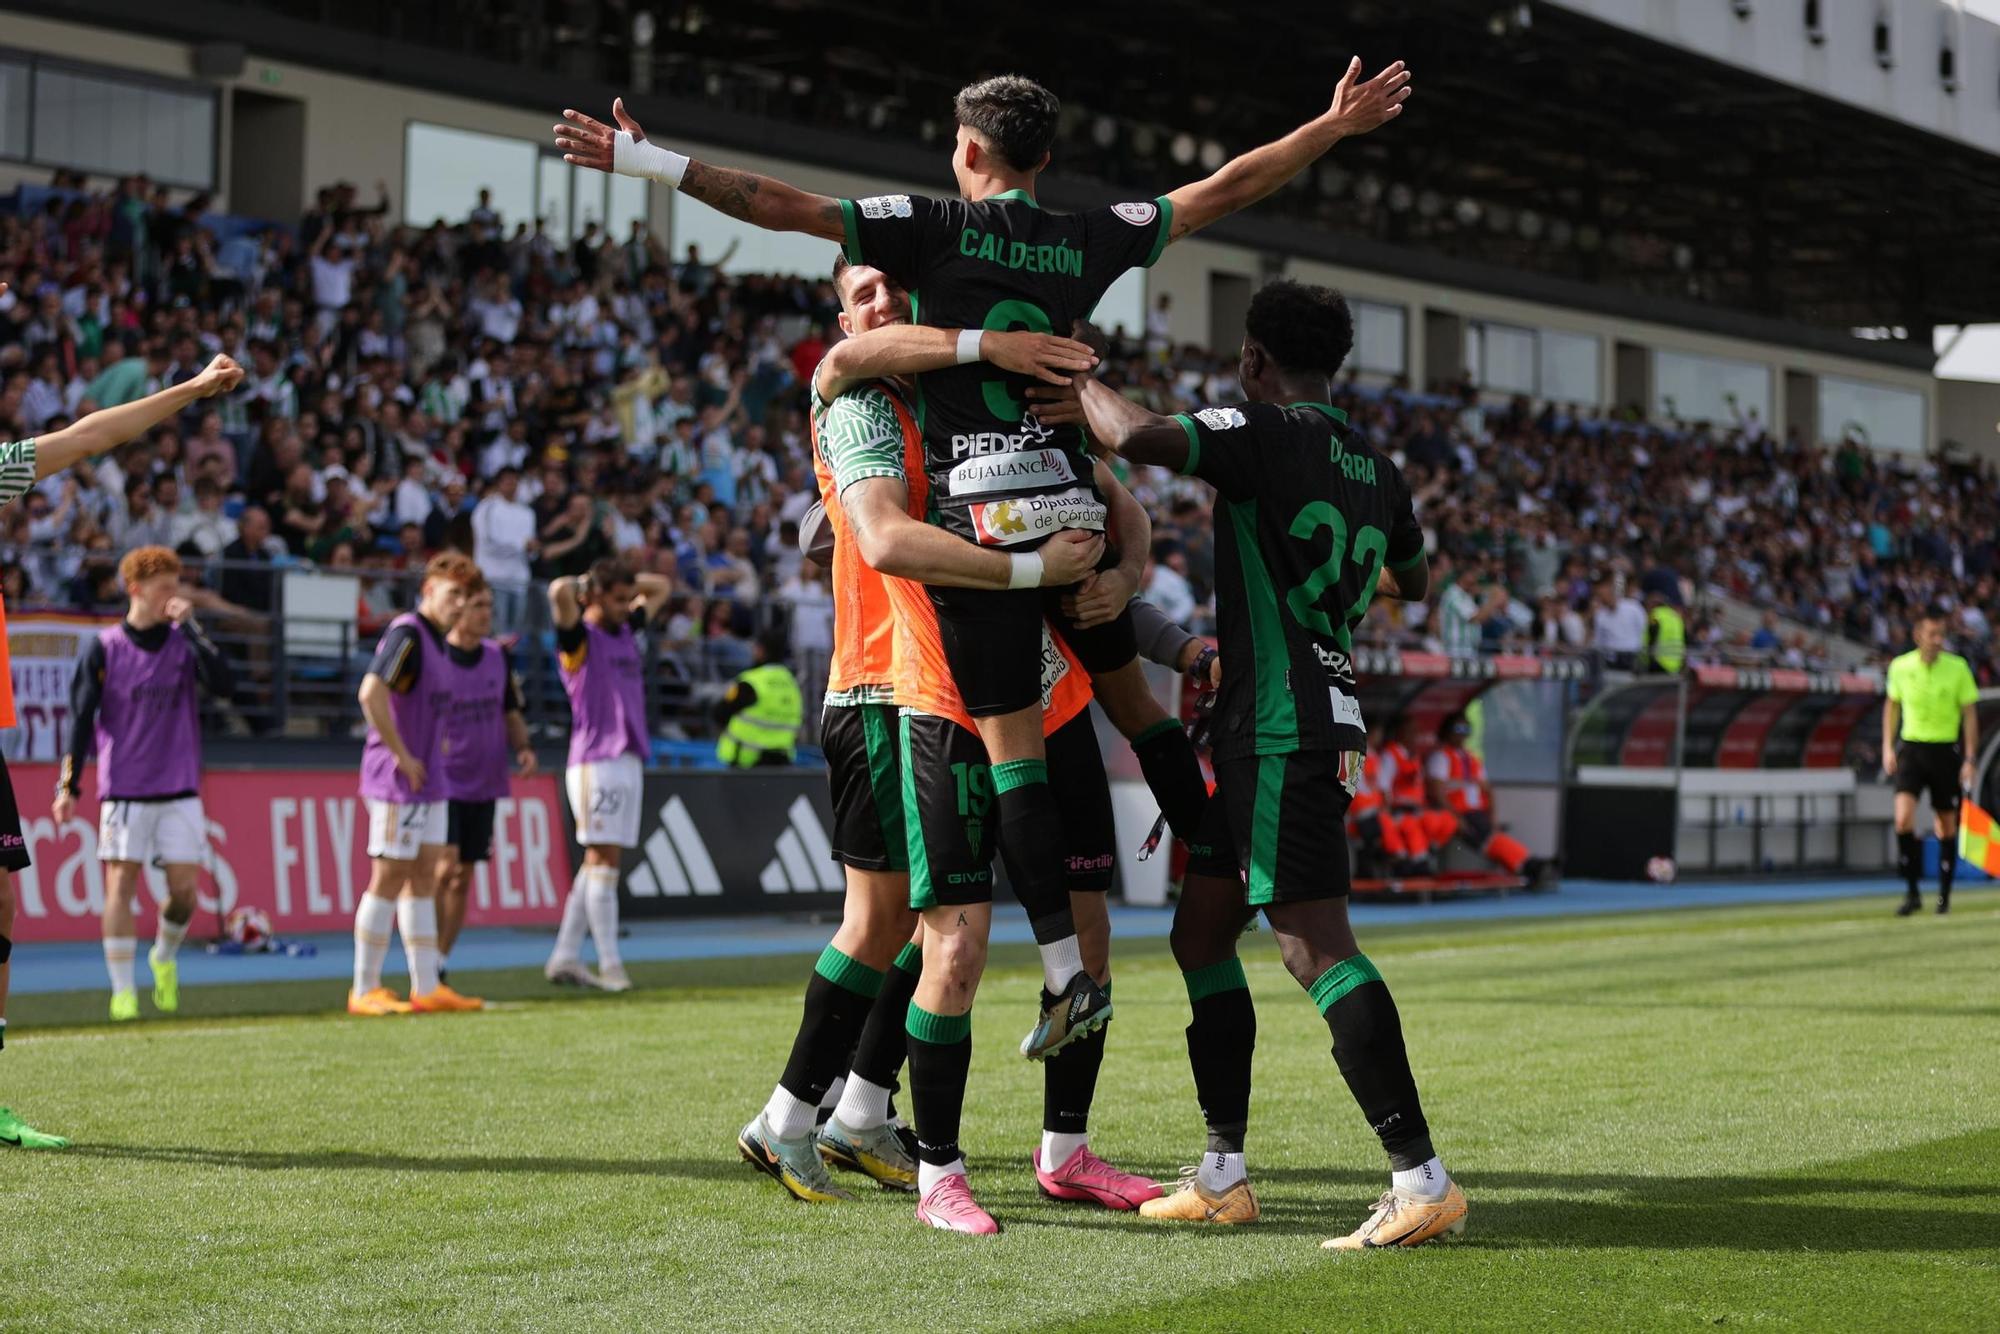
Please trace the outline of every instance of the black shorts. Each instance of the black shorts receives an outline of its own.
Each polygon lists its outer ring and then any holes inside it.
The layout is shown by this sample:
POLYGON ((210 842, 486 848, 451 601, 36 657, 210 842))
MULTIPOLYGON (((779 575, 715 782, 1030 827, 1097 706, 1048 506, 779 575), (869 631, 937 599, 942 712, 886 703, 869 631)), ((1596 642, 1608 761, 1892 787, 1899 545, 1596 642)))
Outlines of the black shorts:
POLYGON ((1957 743, 1902 741, 1897 748, 1897 771, 1894 778, 1894 789, 1897 794, 1917 795, 1927 792, 1933 812, 1940 814, 1957 814, 1961 793, 1960 774, 1963 763, 1963 752, 1957 743))
POLYGON ((880 704, 829 706, 823 713, 821 744, 827 760, 833 822, 833 860, 853 868, 872 871, 906 871, 908 863, 897 739, 898 720, 896 706, 880 704))
POLYGON ((1122 611, 1114 621, 1080 630, 1061 608, 1062 587, 1000 591, 929 586, 927 591, 938 618, 940 640, 956 687, 969 715, 975 718, 1005 715, 1033 706, 1041 697, 1045 671, 1052 666, 1044 646, 1043 624, 1060 636, 1092 677, 1123 667, 1137 657, 1136 637, 1129 610, 1122 611))
POLYGON ((32 864, 21 826, 16 797, 4 758, 0 756, 0 870, 18 872, 26 869, 32 864))
POLYGON ((1251 908, 1345 896, 1350 892, 1351 870, 1344 822, 1364 757, 1358 752, 1306 751, 1223 760, 1215 764, 1217 784, 1187 863, 1189 873, 1240 877, 1246 902, 1251 908))
MULTIPOLYGON (((909 845, 912 907, 919 909, 991 902, 993 892, 992 862, 997 843, 999 815, 986 754, 978 735, 932 714, 905 713, 902 718, 902 781, 909 845)), ((1050 789, 1061 812, 1067 886, 1073 892, 1106 892, 1111 888, 1116 863, 1115 826, 1108 784, 1093 726, 1087 709, 1046 739, 1050 789)))
POLYGON ((447 842, 455 847, 461 864, 476 864, 489 860, 495 828, 496 801, 464 801, 453 799, 448 802, 447 821, 447 842))

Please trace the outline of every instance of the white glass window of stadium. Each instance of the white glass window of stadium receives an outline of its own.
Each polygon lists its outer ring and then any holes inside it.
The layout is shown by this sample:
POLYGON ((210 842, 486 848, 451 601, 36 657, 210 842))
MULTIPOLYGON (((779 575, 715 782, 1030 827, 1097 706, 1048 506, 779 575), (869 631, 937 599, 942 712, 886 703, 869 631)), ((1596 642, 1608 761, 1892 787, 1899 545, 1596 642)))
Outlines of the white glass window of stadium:
POLYGON ((26 61, 0 60, 0 158, 27 159, 29 144, 29 109, 31 68, 26 61))
POLYGON ((1662 350, 1654 353, 1653 416, 1690 422, 1707 421, 1718 425, 1746 421, 1752 416, 1767 426, 1771 420, 1772 374, 1770 368, 1756 363, 1662 350))
POLYGON ((1927 448, 1926 403, 1921 393, 1868 382, 1822 375, 1818 383, 1819 434, 1822 442, 1836 442, 1851 436, 1872 449, 1920 454, 1927 448))
POLYGON ((675 191, 670 198, 671 258, 677 263, 684 259, 689 243, 698 246, 703 262, 712 264, 734 248, 727 265, 727 272, 770 274, 828 278, 839 250, 838 243, 798 233, 769 232, 734 219, 675 191))
POLYGON ((1601 341, 1592 336, 1545 329, 1539 333, 1538 395, 1545 400, 1566 404, 1599 406, 1601 397, 1601 341))
POLYGON ((536 215, 544 224, 545 233, 555 245, 564 246, 570 242, 569 222, 572 200, 572 186, 575 169, 558 156, 545 154, 540 156, 537 167, 537 194, 536 215))
POLYGON ((1466 364, 1480 388, 1503 393, 1532 395, 1536 393, 1537 345, 1536 332, 1532 329, 1473 320, 1466 325, 1466 364))
POLYGON ((1392 376, 1401 376, 1407 371, 1407 312, 1404 307, 1354 300, 1351 304, 1355 327, 1354 347, 1350 365, 1359 371, 1392 376))
MULTIPOLYGON (((159 183, 195 189, 214 189, 216 152, 216 110, 214 93, 134 78, 90 72, 36 61, 31 70, 31 115, 25 156, 37 163, 112 176, 143 172, 159 183)), ((9 119, 3 138, 11 154, 17 135, 12 128, 15 97, 10 82, 0 99, 9 119)))
POLYGON ((1144 339, 1145 331, 1146 293, 1146 270, 1134 268, 1126 271, 1107 290, 1092 313, 1090 321, 1108 333, 1117 332, 1123 340, 1136 343, 1144 339))
POLYGON ((450 224, 463 222, 475 206, 480 189, 490 190, 491 208, 500 215, 502 232, 509 235, 517 223, 535 214, 538 146, 531 141, 420 122, 409 122, 406 133, 404 220, 414 226, 427 226, 438 219, 450 224))

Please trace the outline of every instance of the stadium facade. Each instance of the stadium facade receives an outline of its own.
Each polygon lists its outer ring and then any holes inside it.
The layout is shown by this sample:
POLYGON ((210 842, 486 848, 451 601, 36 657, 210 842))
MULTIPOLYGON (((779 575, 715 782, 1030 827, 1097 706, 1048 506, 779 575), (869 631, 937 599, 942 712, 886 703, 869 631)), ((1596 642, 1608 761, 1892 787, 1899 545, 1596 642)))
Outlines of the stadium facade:
MULTIPOLYGON (((1900 56, 1864 88, 1851 67, 1873 52, 1873 28, 1831 5, 1823 43, 1792 32, 1794 6, 1712 4, 1720 19, 1604 0, 1593 4, 1497 6, 1482 50, 1428 50, 1454 102, 1519 63, 1529 76, 1579 55, 1702 90, 1682 107, 1621 107, 1639 121, 1631 143, 1594 169, 1563 175, 1564 103, 1589 88, 1549 86, 1536 130, 1497 114, 1480 146, 1440 147, 1437 127, 1405 126, 1392 150, 1371 142, 1333 158, 1269 211, 1218 227, 1112 292, 1099 316, 1137 332, 1153 314, 1174 341, 1228 346, 1253 286, 1276 272, 1339 285, 1358 302, 1358 367, 1364 377, 1425 387, 1471 380, 1484 390, 1697 421, 1754 415, 1778 434, 1862 438, 1875 449, 1928 454, 1945 442, 2000 454, 1994 386, 1935 380, 1928 325, 2000 316, 2000 284, 1967 280, 1993 271, 1991 237, 1937 241, 1937 203, 1914 186, 1886 201, 1874 171, 1881 154, 1926 154, 1953 190, 1968 171, 2000 189, 1989 153, 1999 99, 2000 27, 1953 13, 1956 93, 1923 91, 1922 25, 1899 19, 1891 37, 1900 56), (1728 118, 1756 119, 1756 153, 1719 141, 1704 161, 1665 161, 1647 145, 1666 115, 1698 136, 1728 118), (1816 219, 1789 222, 1793 184, 1816 219), (1853 161, 1829 156, 1845 135, 1853 161)), ((54 165, 110 176, 139 169, 174 185, 215 190, 221 211, 289 219, 326 181, 383 182, 403 219, 462 218, 483 185, 508 226, 531 213, 549 218, 559 237, 593 219, 620 236, 639 218, 677 254, 691 241, 712 255, 736 243, 738 270, 820 272, 830 260, 821 243, 754 232, 662 189, 574 172, 553 155, 547 129, 561 104, 596 105, 656 74, 607 29, 585 57, 532 69, 391 37, 388 17, 363 34, 358 11, 307 22, 262 5, 190 4, 163 13, 116 0, 88 0, 69 11, 107 27, 10 12, 0 53, 0 186, 43 183, 54 165)), ((853 126, 744 112, 733 82, 710 76, 711 100, 639 95, 631 104, 691 153, 773 171, 807 188, 844 195, 944 189, 938 148, 898 137, 899 121, 862 103, 853 126)), ((1058 207, 1160 188, 1197 171, 1213 140, 1078 106, 1076 172, 1052 174, 1047 194, 1058 207)), ((1424 41, 1359 5, 1354 42, 1424 41)), ((1233 83, 1227 60, 1212 71, 1218 91, 1233 83)), ((1596 112, 1578 100, 1578 128, 1596 112)))

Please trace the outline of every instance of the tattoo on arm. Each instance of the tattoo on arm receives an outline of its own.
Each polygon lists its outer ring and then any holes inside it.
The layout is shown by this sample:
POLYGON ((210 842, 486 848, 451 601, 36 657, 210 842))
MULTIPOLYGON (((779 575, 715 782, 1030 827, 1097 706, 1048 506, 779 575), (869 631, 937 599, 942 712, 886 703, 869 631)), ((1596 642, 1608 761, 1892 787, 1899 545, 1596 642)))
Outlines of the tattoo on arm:
POLYGON ((753 173, 707 165, 691 159, 680 186, 681 192, 697 199, 727 215, 745 221, 752 221, 752 200, 761 187, 762 179, 753 173))
POLYGON ((958 915, 956 925, 963 927, 969 925, 967 915, 961 911, 958 915))
POLYGON ((823 227, 831 229, 835 235, 844 235, 844 223, 842 211, 838 199, 828 199, 819 208, 816 216, 818 221, 823 227))

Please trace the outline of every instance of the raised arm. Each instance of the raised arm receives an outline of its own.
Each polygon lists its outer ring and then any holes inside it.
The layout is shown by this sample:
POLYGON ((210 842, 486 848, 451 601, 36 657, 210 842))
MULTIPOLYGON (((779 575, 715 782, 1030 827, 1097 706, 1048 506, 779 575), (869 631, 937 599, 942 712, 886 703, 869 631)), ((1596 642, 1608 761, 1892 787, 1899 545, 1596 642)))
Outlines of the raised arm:
POLYGON ((84 416, 67 428, 36 439, 34 452, 35 480, 43 479, 89 457, 103 454, 132 440, 201 399, 234 389, 243 380, 243 370, 227 356, 216 356, 203 371, 189 380, 130 403, 101 409, 84 416))
POLYGON ((665 608, 672 589, 671 581, 666 575, 653 571, 646 571, 635 574, 636 603, 648 623, 656 619, 665 608))
POLYGON ((841 207, 835 198, 802 191, 766 175, 711 165, 665 149, 649 141, 640 125, 627 113, 620 97, 612 105, 616 128, 572 109, 564 109, 564 123, 554 127, 555 141, 566 162, 608 172, 663 182, 723 213, 767 230, 801 232, 837 242, 845 237, 841 207))
POLYGON ((581 618, 582 610, 577 579, 573 577, 563 577, 552 581, 547 589, 554 625, 559 631, 573 628, 581 618))
POLYGON ((1056 335, 1023 331, 1008 332, 943 329, 904 324, 883 326, 843 340, 828 352, 817 370, 816 390, 825 403, 867 380, 932 371, 972 361, 987 361, 1005 370, 1025 374, 1054 385, 1068 385, 1068 372, 1089 371, 1098 360, 1086 344, 1056 335))
POLYGON ((1361 60, 1356 55, 1337 87, 1328 111, 1276 141, 1240 155, 1203 180, 1179 188, 1166 196, 1173 208, 1170 240, 1177 240, 1269 196, 1346 137, 1367 133, 1399 115, 1410 92, 1410 74, 1402 62, 1394 62, 1371 80, 1360 82, 1361 60))
POLYGON ((1083 410, 1092 436, 1104 446, 1133 462, 1165 466, 1180 472, 1188 464, 1190 440, 1186 430, 1174 419, 1157 415, 1094 380, 1082 385, 1083 410))

